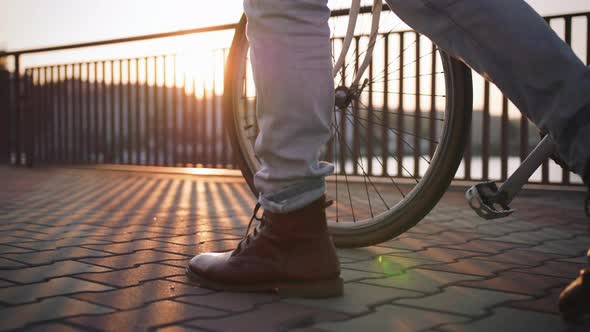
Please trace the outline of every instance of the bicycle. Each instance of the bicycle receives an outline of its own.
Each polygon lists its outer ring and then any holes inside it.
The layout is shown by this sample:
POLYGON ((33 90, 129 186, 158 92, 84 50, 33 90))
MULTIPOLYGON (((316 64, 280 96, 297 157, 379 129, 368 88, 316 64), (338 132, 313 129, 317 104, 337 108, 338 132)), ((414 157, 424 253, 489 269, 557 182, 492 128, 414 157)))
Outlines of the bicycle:
MULTIPOLYGON (((391 61, 399 64, 394 71, 390 71, 388 55, 381 59, 375 56, 376 47, 391 47, 390 34, 399 30, 400 23, 388 25, 386 17, 395 15, 379 0, 348 0, 330 4, 332 11, 331 19, 335 90, 333 137, 323 151, 324 157, 335 164, 335 174, 327 179, 328 193, 337 202, 327 211, 328 225, 336 245, 340 247, 358 247, 376 244, 398 236, 415 225, 431 211, 448 188, 462 159, 464 147, 470 131, 472 104, 471 70, 463 63, 440 50, 416 33, 412 41, 404 38, 405 32, 397 39, 399 56, 391 61), (425 74, 420 69, 420 65, 426 56, 430 57, 430 70, 425 74), (423 88, 419 80, 428 75, 431 85, 429 89, 423 88), (376 103, 373 99, 378 91, 381 86, 383 103, 376 103), (398 92, 387 93, 391 81, 398 85, 398 92), (375 73, 377 59, 383 61, 383 72, 375 73), (420 56, 420 50, 425 45, 432 50, 425 56, 420 56), (385 136, 376 152, 371 143, 385 136), (397 98, 397 107, 389 106, 390 94, 397 98), (413 91, 407 92, 404 87, 408 80, 414 84, 413 91), (404 106, 408 95, 414 99, 413 107, 404 106), (405 54, 409 48, 415 50, 413 61, 405 54), (424 97, 431 102, 428 108, 420 107, 424 97), (414 128, 413 132, 403 129, 407 125, 414 128), (390 132, 394 135, 391 141, 387 138, 390 132), (388 126, 393 121, 397 123, 396 127, 388 126), (366 142, 365 146, 360 146, 359 140, 366 142)), ((245 34, 246 20, 243 16, 238 25, 228 58, 225 81, 224 120, 242 173, 253 193, 258 194, 253 183, 253 175, 260 166, 253 149, 257 129, 255 107, 256 102, 248 61, 248 42, 245 34)), ((479 215, 488 219, 504 217, 512 213, 509 203, 539 164, 555 149, 548 135, 517 172, 500 190, 492 183, 482 183, 467 191, 467 200, 479 215)))

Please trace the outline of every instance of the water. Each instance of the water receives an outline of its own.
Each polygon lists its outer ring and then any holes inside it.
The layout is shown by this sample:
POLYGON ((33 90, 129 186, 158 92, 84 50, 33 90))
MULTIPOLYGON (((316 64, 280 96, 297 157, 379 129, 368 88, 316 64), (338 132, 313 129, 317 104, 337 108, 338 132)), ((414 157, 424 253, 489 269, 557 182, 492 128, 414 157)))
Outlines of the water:
MULTIPOLYGON (((489 157, 489 163, 488 176, 490 180, 501 180, 501 157, 489 157)), ((471 179, 475 180, 479 180, 483 178, 483 162, 481 157, 474 156, 471 160, 471 179)), ((561 167, 552 161, 549 161, 549 182, 558 184, 561 183, 563 171, 561 167)), ((407 177, 412 176, 414 169, 414 160, 413 156, 408 156, 403 158, 402 162, 403 168, 402 175, 407 177)), ((519 156, 508 157, 508 174, 510 175, 517 169, 521 162, 519 156)), ((389 157, 387 164, 387 173, 393 176, 397 175, 398 162, 393 158, 389 157)), ((381 174, 383 169, 381 158, 373 158, 372 165, 372 170, 373 174, 381 174)), ((427 170, 429 157, 425 156, 419 160, 419 172, 422 177, 427 170)), ((357 166, 359 174, 363 175, 363 170, 369 172, 367 158, 361 158, 357 166)), ((454 178, 459 180, 465 178, 465 160, 460 165, 454 178)), ((541 182, 542 178, 542 172, 540 166, 530 178, 530 182, 541 182)), ((570 173, 570 183, 579 184, 583 183, 581 177, 573 173, 570 173)), ((353 161, 347 160, 345 164, 345 171, 350 174, 353 172, 353 161)), ((335 164, 337 170, 341 168, 341 164, 335 164)))

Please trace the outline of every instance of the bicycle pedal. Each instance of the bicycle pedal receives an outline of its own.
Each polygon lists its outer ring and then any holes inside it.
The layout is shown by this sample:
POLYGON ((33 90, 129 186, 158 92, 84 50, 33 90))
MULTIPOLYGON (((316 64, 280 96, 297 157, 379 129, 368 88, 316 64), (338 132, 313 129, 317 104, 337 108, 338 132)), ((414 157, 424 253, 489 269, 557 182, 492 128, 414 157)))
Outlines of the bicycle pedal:
POLYGON ((517 210, 512 209, 506 204, 504 203, 505 199, 503 193, 498 191, 498 188, 495 182, 485 182, 476 185, 467 190, 465 194, 467 200, 471 208, 481 217, 488 220, 503 218, 508 216, 517 210))

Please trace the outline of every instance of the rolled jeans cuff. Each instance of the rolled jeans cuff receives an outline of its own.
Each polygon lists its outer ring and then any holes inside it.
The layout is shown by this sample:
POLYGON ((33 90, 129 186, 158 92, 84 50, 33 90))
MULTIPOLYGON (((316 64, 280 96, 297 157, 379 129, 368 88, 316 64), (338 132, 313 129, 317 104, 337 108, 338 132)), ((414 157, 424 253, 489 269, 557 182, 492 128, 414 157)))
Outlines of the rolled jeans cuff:
POLYGON ((274 213, 288 213, 302 208, 321 198, 325 193, 325 182, 324 178, 315 178, 302 183, 299 183, 274 193, 266 194, 261 193, 258 200, 264 210, 274 213))

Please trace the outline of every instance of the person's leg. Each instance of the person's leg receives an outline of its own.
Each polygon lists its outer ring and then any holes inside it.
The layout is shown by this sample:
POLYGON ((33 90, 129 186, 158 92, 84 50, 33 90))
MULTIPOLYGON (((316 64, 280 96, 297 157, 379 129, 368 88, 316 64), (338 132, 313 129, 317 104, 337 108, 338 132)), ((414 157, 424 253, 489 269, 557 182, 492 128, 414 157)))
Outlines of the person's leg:
POLYGON ((262 162, 262 168, 255 176, 255 185, 261 193, 252 221, 256 216, 256 212, 261 205, 265 209, 259 227, 244 238, 233 252, 221 253, 205 253, 191 259, 186 274, 202 287, 234 291, 277 291, 282 295, 302 297, 329 297, 342 295, 343 283, 334 245, 327 230, 325 210, 326 206, 324 177, 333 171, 333 165, 318 161, 320 148, 329 140, 334 97, 328 21, 330 14, 326 0, 246 0, 244 4, 248 22, 247 33, 251 47, 251 58, 257 95, 257 112, 260 130, 254 149, 262 162))
POLYGON ((245 4, 245 11, 248 18, 247 34, 251 48, 251 58, 257 95, 257 110, 260 132, 255 144, 255 151, 263 166, 254 176, 255 185, 260 193, 259 201, 264 209, 276 213, 285 213, 305 206, 322 196, 325 190, 324 177, 333 172, 333 165, 318 161, 320 149, 329 140, 334 100, 334 87, 329 39, 330 35, 328 20, 330 13, 326 0, 247 0, 245 4))
POLYGON ((496 84, 509 99, 530 119, 540 128, 550 134, 558 144, 560 157, 568 164, 573 171, 581 175, 587 174, 590 155, 590 71, 534 10, 522 0, 387 0, 388 4, 402 20, 435 42, 440 48, 461 59, 475 70, 496 84))

